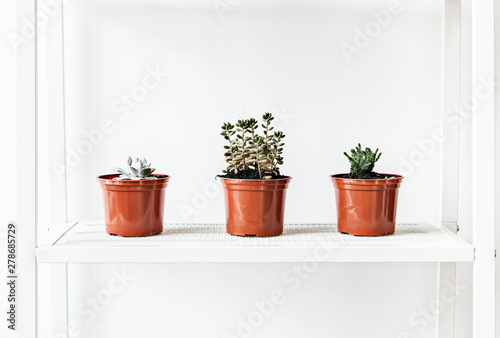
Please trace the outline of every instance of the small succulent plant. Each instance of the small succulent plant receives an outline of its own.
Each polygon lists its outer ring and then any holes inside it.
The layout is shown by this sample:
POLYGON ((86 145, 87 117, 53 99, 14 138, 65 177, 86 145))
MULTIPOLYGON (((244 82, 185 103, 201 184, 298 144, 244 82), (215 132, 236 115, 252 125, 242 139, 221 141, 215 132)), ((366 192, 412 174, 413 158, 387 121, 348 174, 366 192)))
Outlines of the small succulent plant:
POLYGON ((131 157, 128 157, 127 163, 131 172, 128 172, 120 168, 114 168, 113 170, 121 174, 119 177, 114 178, 114 180, 149 180, 157 178, 151 174, 157 169, 149 167, 152 165, 144 158, 136 158, 134 162, 131 157))
POLYGON ((261 126, 263 129, 263 135, 258 135, 256 132, 259 126, 258 121, 253 118, 237 121, 236 126, 229 123, 223 123, 221 135, 228 141, 228 145, 223 146, 226 150, 224 154, 228 166, 224 173, 229 174, 231 173, 236 175, 240 172, 254 171, 258 174, 257 178, 270 179, 280 175, 278 166, 283 164, 283 159, 282 154, 284 144, 282 140, 286 136, 280 131, 273 132, 274 127, 270 126, 274 118, 271 113, 266 113, 262 116, 263 122, 261 126))
POLYGON ((378 153, 378 147, 374 153, 370 148, 367 147, 363 150, 360 143, 355 149, 351 149, 351 156, 345 152, 343 153, 348 159, 350 163, 350 171, 349 178, 357 179, 370 178, 378 178, 378 174, 373 171, 375 164, 379 159, 382 153, 378 153))

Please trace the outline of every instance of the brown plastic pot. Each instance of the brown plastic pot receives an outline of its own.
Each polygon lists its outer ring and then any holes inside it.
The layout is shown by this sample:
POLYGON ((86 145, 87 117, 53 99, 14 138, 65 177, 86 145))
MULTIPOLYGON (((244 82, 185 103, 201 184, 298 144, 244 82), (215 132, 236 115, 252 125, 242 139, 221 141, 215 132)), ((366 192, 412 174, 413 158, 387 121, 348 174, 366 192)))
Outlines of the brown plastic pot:
POLYGON ((354 179, 344 178, 345 174, 331 175, 332 181, 334 185, 337 204, 338 222, 338 231, 342 233, 346 233, 358 236, 375 236, 393 234, 395 230, 398 190, 403 177, 399 175, 381 174, 384 175, 394 177, 385 179, 354 179))
POLYGON ((286 190, 291 178, 272 179, 268 180, 260 179, 234 179, 219 177, 225 190, 226 220, 227 232, 232 235, 243 236, 252 236, 265 237, 282 235, 283 230, 286 190))
POLYGON ((119 174, 113 174, 99 176, 98 178, 103 194, 106 230, 109 234, 127 237, 143 237, 148 235, 161 233, 163 230, 163 218, 164 194, 167 183, 170 177, 167 175, 152 175, 158 178, 154 180, 112 180, 119 174))

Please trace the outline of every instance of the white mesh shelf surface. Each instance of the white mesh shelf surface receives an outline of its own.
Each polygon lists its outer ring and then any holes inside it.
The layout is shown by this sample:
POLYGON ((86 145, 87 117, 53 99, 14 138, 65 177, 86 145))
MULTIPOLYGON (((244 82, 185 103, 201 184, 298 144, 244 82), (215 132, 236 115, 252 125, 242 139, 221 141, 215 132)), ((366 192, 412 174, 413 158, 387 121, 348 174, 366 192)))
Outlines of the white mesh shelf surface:
POLYGON ((37 255, 39 262, 93 263, 144 262, 297 262, 311 260, 321 262, 445 262, 472 261, 474 257, 473 247, 448 230, 438 228, 428 223, 408 224, 398 224, 394 235, 377 237, 359 237, 338 233, 335 224, 286 224, 283 235, 274 237, 239 237, 226 234, 224 224, 166 224, 162 234, 146 237, 125 238, 106 234, 103 222, 78 222, 52 245, 38 248, 37 255))

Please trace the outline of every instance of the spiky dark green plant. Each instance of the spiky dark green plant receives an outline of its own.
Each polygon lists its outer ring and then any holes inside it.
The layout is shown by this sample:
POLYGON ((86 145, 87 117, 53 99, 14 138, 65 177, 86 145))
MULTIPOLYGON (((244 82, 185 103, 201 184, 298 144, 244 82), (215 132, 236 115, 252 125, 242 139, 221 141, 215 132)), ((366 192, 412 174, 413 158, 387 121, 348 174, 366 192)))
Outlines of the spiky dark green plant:
POLYGON ((378 147, 374 153, 370 148, 367 147, 363 150, 360 143, 358 145, 355 149, 351 149, 351 156, 345 152, 343 153, 348 159, 350 163, 350 172, 349 177, 351 178, 358 179, 369 178, 377 175, 373 170, 376 162, 380 159, 381 153, 378 153, 379 150, 378 147))
POLYGON ((259 126, 257 120, 253 118, 242 120, 238 120, 235 126, 230 123, 223 123, 221 135, 229 142, 224 147, 226 151, 224 154, 227 163, 227 167, 225 173, 237 173, 242 170, 254 170, 258 172, 259 178, 270 179, 275 175, 279 175, 279 165, 283 165, 283 148, 284 144, 281 140, 286 136, 281 132, 272 132, 273 128, 270 123, 275 119, 271 113, 266 113, 262 116, 263 121, 262 125, 264 136, 258 135, 256 132, 259 126))
POLYGON ((114 180, 149 180, 157 178, 151 174, 157 169, 149 167, 152 165, 144 158, 138 158, 133 161, 129 155, 127 162, 128 167, 129 165, 130 173, 120 168, 114 168, 113 170, 121 174, 119 177, 114 178, 114 180))

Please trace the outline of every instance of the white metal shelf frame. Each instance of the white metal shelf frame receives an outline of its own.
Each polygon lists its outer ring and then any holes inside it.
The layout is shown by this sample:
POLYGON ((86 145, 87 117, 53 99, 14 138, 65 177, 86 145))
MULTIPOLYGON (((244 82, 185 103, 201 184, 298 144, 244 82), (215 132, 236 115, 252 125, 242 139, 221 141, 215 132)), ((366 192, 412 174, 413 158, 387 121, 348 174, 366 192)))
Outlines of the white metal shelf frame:
MULTIPOLYGON (((36 251, 38 245, 36 208, 37 174, 37 66, 37 33, 34 38, 27 41, 17 50, 18 128, 18 226, 21 240, 19 254, 19 317, 21 324, 18 333, 20 338, 37 337, 36 305, 37 271, 36 251)), ((473 325, 475 338, 487 338, 495 336, 495 323, 494 224, 494 186, 482 177, 494 178, 494 158, 482 149, 494 149, 494 113, 493 94, 489 99, 478 101, 473 118, 474 128, 473 146, 474 150, 474 195, 473 244, 475 252, 474 267, 474 302, 473 325)), ((444 0, 443 35, 443 111, 460 101, 460 35, 456 35, 462 12, 461 0, 444 0)), ((494 75, 494 0, 472 0, 473 78, 472 85, 474 89, 480 88, 480 79, 494 75)), ((456 231, 458 208, 458 175, 459 131, 444 123, 443 128, 446 139, 443 145, 442 188, 442 221, 444 226, 456 231)), ((51 116, 49 127, 55 130, 64 130, 64 75, 63 20, 61 16, 53 27, 56 40, 49 40, 48 48, 50 54, 48 68, 52 75, 49 81, 49 101, 51 116)), ((66 263, 53 264, 53 276, 64 282, 53 287, 52 318, 58 318, 53 327, 56 333, 67 329, 66 263)), ((23 37, 23 20, 37 22, 37 0, 18 0, 17 5, 17 32, 23 37)), ((439 315, 436 335, 440 338, 453 337, 453 316, 452 311, 439 315)), ((438 291, 443 280, 455 277, 455 260, 438 260, 442 262, 439 269, 438 291)), ((64 136, 57 132, 49 146, 60 162, 64 164, 64 136)), ((65 186, 51 184, 51 199, 65 205, 65 186)), ((66 208, 56 207, 52 212, 55 221, 66 222, 66 208)), ((61 1, 61 14, 64 7, 61 1)))

